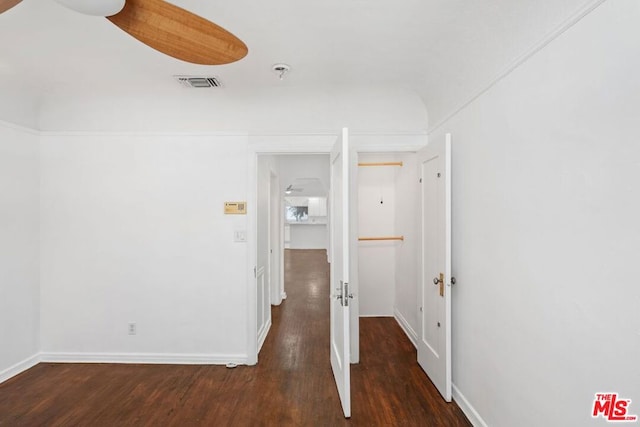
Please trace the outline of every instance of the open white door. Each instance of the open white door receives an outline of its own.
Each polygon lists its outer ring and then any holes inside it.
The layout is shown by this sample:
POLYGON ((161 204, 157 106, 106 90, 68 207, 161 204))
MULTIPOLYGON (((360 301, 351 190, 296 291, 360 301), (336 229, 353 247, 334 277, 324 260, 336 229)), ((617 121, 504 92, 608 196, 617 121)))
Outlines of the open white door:
POLYGON ((331 263, 330 286, 331 291, 330 314, 330 329, 331 365, 345 417, 349 418, 351 414, 350 383, 350 347, 349 320, 350 316, 349 309, 350 296, 348 283, 350 266, 349 257, 349 159, 348 130, 344 128, 331 153, 330 224, 330 255, 331 263))
POLYGON ((447 402, 451 402, 451 135, 447 133, 444 140, 429 141, 429 145, 418 153, 418 163, 421 176, 421 206, 420 211, 422 227, 421 287, 420 296, 420 326, 418 344, 418 362, 447 402))

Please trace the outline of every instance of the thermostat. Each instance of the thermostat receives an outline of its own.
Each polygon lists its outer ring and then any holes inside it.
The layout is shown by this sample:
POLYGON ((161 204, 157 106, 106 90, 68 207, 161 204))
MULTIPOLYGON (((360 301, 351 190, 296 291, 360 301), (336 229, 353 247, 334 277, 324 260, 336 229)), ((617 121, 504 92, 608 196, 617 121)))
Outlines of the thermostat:
POLYGON ((246 214, 246 202, 242 201, 243 202, 225 202, 224 207, 224 213, 227 214, 242 214, 242 215, 246 214))

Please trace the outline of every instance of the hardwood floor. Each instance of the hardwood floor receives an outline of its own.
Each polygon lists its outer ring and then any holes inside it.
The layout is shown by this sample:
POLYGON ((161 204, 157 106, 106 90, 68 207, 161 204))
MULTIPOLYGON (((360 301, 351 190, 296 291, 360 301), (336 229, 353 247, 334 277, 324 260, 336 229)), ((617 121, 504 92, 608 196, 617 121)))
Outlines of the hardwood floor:
POLYGON ((415 350, 393 318, 362 318, 361 323, 361 363, 352 367, 352 419, 343 418, 329 363, 328 267, 325 251, 297 250, 287 251, 285 259, 287 300, 273 310, 273 326, 261 351, 258 366, 229 369, 219 366, 173 365, 61 364, 43 363, 0 385, 0 426, 7 426, 366 426, 466 426, 471 425, 456 404, 445 402, 417 364, 415 350))

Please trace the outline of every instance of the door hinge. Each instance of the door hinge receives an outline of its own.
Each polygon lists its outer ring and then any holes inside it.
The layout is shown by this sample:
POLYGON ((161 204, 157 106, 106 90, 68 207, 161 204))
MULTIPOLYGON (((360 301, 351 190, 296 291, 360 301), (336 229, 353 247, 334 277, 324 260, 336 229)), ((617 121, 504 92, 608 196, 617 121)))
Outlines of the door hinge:
POLYGON ((254 266, 253 270, 254 274, 254 278, 257 278, 257 267, 254 266))

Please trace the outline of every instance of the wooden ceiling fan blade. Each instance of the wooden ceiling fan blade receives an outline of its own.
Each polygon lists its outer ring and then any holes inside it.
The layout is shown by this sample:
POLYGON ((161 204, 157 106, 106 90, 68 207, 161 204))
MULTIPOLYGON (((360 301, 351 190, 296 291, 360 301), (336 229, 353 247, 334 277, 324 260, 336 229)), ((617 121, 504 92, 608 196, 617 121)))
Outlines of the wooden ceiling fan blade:
POLYGON ((123 9, 115 15, 107 17, 111 22, 135 38, 147 45, 165 54, 187 62, 204 65, 218 65, 230 63, 240 60, 248 54, 248 48, 240 39, 221 27, 201 17, 163 0, 127 0, 123 9))
POLYGON ((0 0, 0 14, 10 9, 22 1, 23 0, 0 0))

